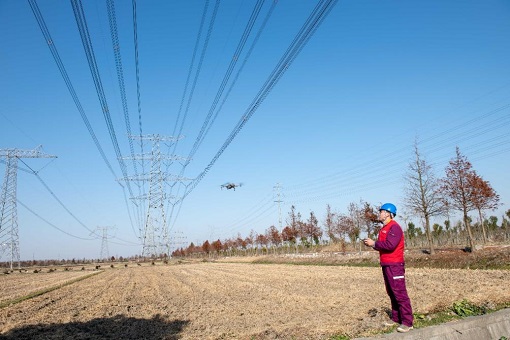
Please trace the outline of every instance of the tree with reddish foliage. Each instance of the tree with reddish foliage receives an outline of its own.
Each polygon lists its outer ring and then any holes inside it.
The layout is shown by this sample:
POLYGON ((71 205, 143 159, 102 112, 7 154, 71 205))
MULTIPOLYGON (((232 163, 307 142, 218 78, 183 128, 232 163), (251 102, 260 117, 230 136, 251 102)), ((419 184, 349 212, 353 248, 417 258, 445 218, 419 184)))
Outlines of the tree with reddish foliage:
POLYGON ((301 236, 301 225, 302 225, 300 213, 296 213, 295 208, 296 207, 292 205, 291 207, 291 211, 289 213, 287 221, 286 221, 289 228, 290 229, 286 229, 286 239, 292 243, 294 243, 296 247, 296 253, 298 250, 298 241, 301 236))
POLYGON ((371 237, 375 235, 376 234, 375 230, 379 223, 377 210, 370 203, 362 201, 362 220, 365 228, 364 228, 367 233, 367 237, 371 237))
POLYGON ((474 207, 478 210, 480 224, 482 229, 483 239, 484 245, 487 240, 487 235, 485 227, 483 222, 482 213, 483 210, 495 210, 499 205, 499 196, 491 186, 489 182, 484 180, 479 176, 475 175, 471 175, 469 179, 471 185, 474 192, 473 203, 474 207))
POLYGON ((261 248, 267 248, 268 244, 269 244, 269 240, 266 235, 262 234, 258 234, 256 238, 256 241, 257 245, 261 248))
POLYGON ((215 241, 211 244, 212 249, 219 255, 223 247, 222 243, 219 239, 215 241))
POLYGON ((212 247, 211 246, 208 240, 206 240, 202 245, 202 251, 204 251, 208 256, 210 252, 212 247))
POLYGON ((172 252, 172 257, 184 257, 185 255, 184 250, 183 248, 179 248, 172 252))
POLYGON ((310 244, 314 244, 318 245, 321 237, 322 237, 323 233, 319 225, 318 220, 315 215, 313 211, 311 211, 310 216, 306 223, 303 224, 303 235, 310 244))
POLYGON ((236 248, 243 251, 246 251, 247 245, 247 243, 245 239, 244 240, 239 232, 237 238, 235 242, 236 242, 236 248))
POLYGON ((192 241, 186 250, 186 255, 191 255, 200 251, 200 248, 196 246, 195 246, 193 242, 192 241))
POLYGON ((288 242, 290 244, 296 244, 297 240, 298 233, 297 230, 289 226, 287 226, 283 228, 282 233, 282 239, 284 242, 288 242))
POLYGON ((270 243, 274 248, 275 251, 279 244, 281 244, 282 240, 281 235, 278 230, 273 224, 266 232, 266 236, 270 243))
POLYGON ((479 194, 478 190, 472 186, 473 179, 478 176, 466 156, 461 154, 459 147, 456 147, 456 154, 455 158, 451 159, 445 170, 446 174, 446 178, 442 179, 440 189, 448 201, 451 208, 462 212, 463 218, 464 226, 468 234, 469 247, 471 251, 475 251, 475 247, 474 240, 469 218, 468 213, 476 208, 475 203, 479 194))

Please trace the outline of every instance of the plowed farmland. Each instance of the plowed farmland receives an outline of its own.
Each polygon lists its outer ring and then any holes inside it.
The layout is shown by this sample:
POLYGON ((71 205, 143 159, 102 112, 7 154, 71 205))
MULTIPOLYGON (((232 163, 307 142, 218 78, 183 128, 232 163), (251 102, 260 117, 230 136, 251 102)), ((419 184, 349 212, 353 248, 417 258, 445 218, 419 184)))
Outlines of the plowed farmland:
MULTIPOLYGON (((0 338, 5 339, 285 339, 327 339, 334 335, 346 334, 353 336, 365 335, 372 329, 380 329, 389 303, 384 288, 380 268, 369 268, 334 266, 300 266, 280 264, 271 265, 240 263, 198 262, 183 264, 163 264, 108 268, 98 274, 23 301, 0 308, 0 338)), ((460 300, 466 299, 476 304, 510 302, 510 271, 407 268, 408 289, 415 312, 426 313, 447 307, 460 300)), ((47 281, 52 276, 29 273, 0 276, 0 287, 3 296, 6 291, 11 298, 16 295, 12 287, 20 287, 19 296, 26 295, 28 283, 34 283, 34 290, 41 289, 40 280, 46 280, 43 286, 48 287, 62 281, 61 272, 54 283, 47 281)), ((71 281, 77 274, 70 272, 68 277, 71 281)))

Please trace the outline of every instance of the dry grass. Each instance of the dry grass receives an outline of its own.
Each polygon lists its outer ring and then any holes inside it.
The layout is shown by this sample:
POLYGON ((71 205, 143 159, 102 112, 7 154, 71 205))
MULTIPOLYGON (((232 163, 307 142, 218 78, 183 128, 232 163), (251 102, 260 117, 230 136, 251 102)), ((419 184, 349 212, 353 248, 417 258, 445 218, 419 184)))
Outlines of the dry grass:
POLYGON ((90 271, 62 271, 60 272, 56 271, 51 272, 46 271, 42 271, 38 273, 28 272, 24 272, 20 273, 15 270, 12 274, 6 275, 0 275, 0 306, 7 304, 11 301, 17 300, 25 296, 32 295, 38 292, 45 291, 60 286, 84 276, 90 275, 90 271))
MULTIPOLYGON (((506 270, 510 269, 510 246, 506 245, 500 245, 496 246, 488 246, 474 252, 468 252, 461 248, 441 248, 435 249, 435 254, 431 255, 424 249, 415 249, 407 250, 405 255, 406 265, 407 268, 430 268, 453 269, 502 269, 506 270)), ((366 248, 360 252, 344 252, 340 251, 334 247, 325 247, 321 251, 302 254, 290 254, 220 259, 219 261, 236 262, 267 263, 280 263, 308 265, 338 265, 361 266, 379 266, 379 258, 377 252, 366 248)))
MULTIPOLYGON (((389 302, 385 293, 380 268, 366 267, 271 264, 231 263, 198 261, 193 263, 147 266, 136 266, 108 268, 100 274, 19 303, 0 309, 0 337, 7 339, 102 339, 107 338, 140 339, 327 339, 336 335, 359 336, 382 330, 382 325, 389 302)), ((495 305, 501 303, 510 303, 510 293, 507 287, 510 277, 510 270, 475 270, 420 268, 407 269, 408 289, 415 312, 425 315, 446 308, 463 299, 479 304, 495 305)), ((9 280, 12 276, 7 275, 4 279, 9 280)))

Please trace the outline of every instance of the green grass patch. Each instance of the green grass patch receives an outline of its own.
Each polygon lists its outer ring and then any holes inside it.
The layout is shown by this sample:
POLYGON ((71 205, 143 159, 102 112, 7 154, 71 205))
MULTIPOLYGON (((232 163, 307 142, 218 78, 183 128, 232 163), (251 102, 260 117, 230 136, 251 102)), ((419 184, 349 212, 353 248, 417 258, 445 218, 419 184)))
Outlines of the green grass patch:
POLYGON ((80 277, 76 278, 58 285, 47 288, 37 291, 36 291, 24 296, 9 300, 0 303, 0 309, 4 308, 11 305, 16 304, 29 299, 39 296, 57 289, 61 288, 79 281, 84 280, 98 274, 103 271, 99 271, 80 277))
POLYGON ((488 304, 477 305, 465 299, 455 302, 449 309, 441 311, 428 315, 419 314, 419 313, 414 314, 415 318, 414 327, 419 328, 442 324, 450 321, 462 319, 471 316, 476 316, 488 314, 496 311, 510 307, 510 302, 499 304, 490 305, 488 304))
POLYGON ((330 340, 350 340, 350 338, 346 335, 336 335, 338 336, 334 336, 330 338, 328 339, 330 340))

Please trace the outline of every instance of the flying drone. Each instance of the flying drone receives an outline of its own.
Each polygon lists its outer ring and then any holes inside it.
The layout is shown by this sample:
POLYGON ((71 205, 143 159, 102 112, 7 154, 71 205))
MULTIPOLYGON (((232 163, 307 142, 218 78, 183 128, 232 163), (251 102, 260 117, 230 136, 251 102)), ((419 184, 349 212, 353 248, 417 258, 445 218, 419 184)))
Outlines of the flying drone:
POLYGON ((234 192, 236 187, 240 187, 244 184, 242 183, 238 183, 238 184, 230 182, 228 182, 226 183, 221 185, 221 189, 226 188, 227 190, 234 189, 234 192))

